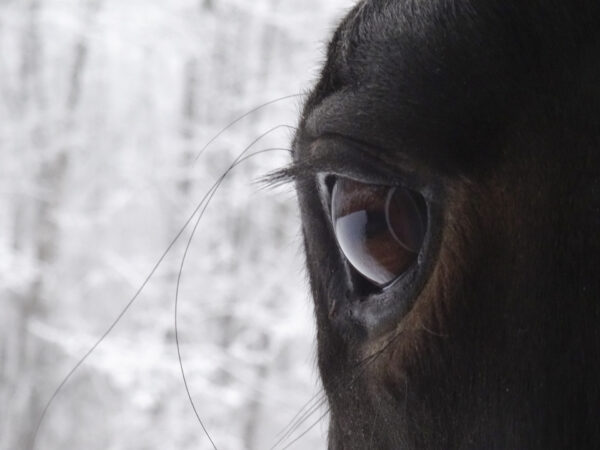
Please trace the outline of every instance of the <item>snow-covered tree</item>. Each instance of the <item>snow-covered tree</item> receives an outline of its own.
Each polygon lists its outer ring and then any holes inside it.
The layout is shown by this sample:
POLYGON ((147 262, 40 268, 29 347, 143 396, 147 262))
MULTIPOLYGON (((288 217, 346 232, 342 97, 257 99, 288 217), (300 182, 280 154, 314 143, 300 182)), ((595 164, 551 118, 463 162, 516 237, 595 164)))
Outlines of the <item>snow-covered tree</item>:
MULTIPOLYGON (((177 336, 188 388, 198 413, 220 449, 268 449, 297 412, 298 425, 284 442, 289 443, 327 412, 320 405, 314 364, 312 311, 302 267, 299 229, 292 187, 269 191, 252 181, 290 161, 285 149, 261 153, 234 168, 210 202, 191 242, 182 273, 179 266, 196 220, 192 220, 126 313, 65 384, 47 410, 34 443, 35 431, 45 406, 65 376, 108 329, 134 295, 206 193, 242 151, 266 131, 276 128, 253 145, 248 152, 289 147, 302 96, 291 97, 269 104, 238 121, 201 153, 203 146, 225 126, 260 104, 305 91, 316 76, 329 31, 352 1, 286 0, 175 0, 168 2, 157 0, 0 0, 0 335, 0 450, 65 449, 110 450, 213 448, 198 423, 183 384, 175 341, 177 336), (174 302, 178 283, 178 333, 174 332, 174 302)), ((324 448, 324 420, 300 440, 297 448, 324 448)))

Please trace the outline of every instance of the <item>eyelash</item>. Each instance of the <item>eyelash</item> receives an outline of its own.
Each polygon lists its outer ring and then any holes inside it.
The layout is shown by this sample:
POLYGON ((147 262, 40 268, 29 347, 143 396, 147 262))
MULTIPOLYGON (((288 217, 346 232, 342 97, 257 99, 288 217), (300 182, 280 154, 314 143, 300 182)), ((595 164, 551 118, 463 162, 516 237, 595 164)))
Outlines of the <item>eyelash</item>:
POLYGON ((346 160, 344 166, 337 161, 332 161, 328 158, 315 158, 313 159, 304 159, 300 161, 295 161, 286 167, 268 174, 261 180, 270 186, 278 186, 293 183, 297 183, 301 184, 306 181, 318 181, 323 177, 341 177, 353 179, 368 184, 376 184, 393 186, 400 185, 406 186, 417 191, 416 183, 411 179, 415 176, 403 176, 403 174, 393 173, 389 170, 380 169, 375 167, 375 164, 365 165, 354 164, 346 160))
POLYGON ((415 166, 409 159, 403 157, 399 154, 395 154, 393 161, 385 158, 391 152, 338 135, 326 135, 302 146, 301 150, 297 149, 296 153, 302 153, 301 158, 295 160, 288 166, 267 176, 264 180, 269 184, 276 185, 313 180, 320 174, 328 174, 351 178, 366 183, 392 185, 406 185, 414 190, 418 190, 415 166))

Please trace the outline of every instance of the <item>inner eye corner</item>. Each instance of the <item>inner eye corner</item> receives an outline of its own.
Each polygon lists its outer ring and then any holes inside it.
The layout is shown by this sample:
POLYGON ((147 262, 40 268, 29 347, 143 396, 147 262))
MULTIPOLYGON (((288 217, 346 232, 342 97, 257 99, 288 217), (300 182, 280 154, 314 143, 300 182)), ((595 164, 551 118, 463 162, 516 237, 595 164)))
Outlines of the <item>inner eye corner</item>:
POLYGON ((332 193, 334 185, 335 185, 337 178, 337 176, 333 174, 329 173, 326 173, 322 175, 322 183, 325 189, 326 189, 326 192, 330 197, 332 193))

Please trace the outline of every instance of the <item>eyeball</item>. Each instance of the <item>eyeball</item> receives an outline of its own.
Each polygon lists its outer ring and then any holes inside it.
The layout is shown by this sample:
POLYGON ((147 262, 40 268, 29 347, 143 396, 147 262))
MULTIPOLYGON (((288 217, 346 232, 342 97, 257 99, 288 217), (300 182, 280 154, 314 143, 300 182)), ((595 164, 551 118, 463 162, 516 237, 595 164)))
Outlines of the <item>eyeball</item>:
POLYGON ((336 178, 331 194, 331 216, 334 233, 339 246, 347 260, 359 274, 379 287, 385 286, 404 274, 416 260, 424 240, 427 224, 427 219, 424 199, 417 193, 403 187, 367 184, 344 178, 336 178))

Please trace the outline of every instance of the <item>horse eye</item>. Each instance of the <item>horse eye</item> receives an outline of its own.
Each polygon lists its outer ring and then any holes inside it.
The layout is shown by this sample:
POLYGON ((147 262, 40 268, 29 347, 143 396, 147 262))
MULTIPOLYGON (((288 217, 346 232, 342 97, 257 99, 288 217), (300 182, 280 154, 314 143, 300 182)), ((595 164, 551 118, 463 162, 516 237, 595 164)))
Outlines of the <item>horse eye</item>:
POLYGON ((331 195, 331 212, 333 228, 338 244, 349 263, 365 278, 380 287, 386 285, 405 273, 416 259, 422 245, 426 229, 426 216, 424 200, 419 194, 399 186, 390 186, 366 184, 343 178, 336 178, 331 195))

